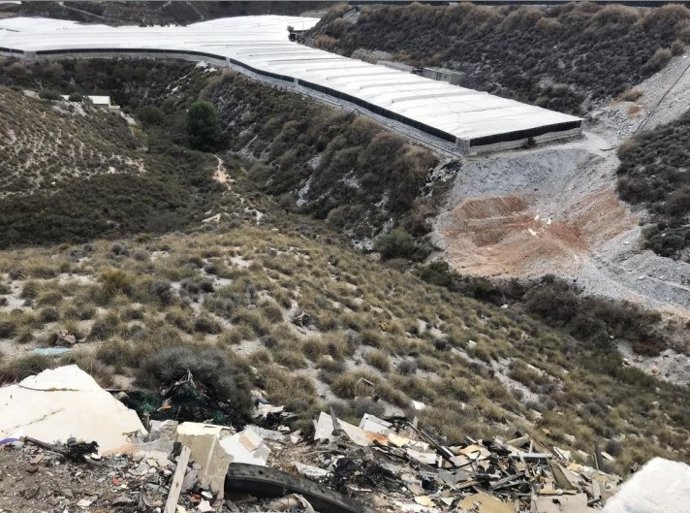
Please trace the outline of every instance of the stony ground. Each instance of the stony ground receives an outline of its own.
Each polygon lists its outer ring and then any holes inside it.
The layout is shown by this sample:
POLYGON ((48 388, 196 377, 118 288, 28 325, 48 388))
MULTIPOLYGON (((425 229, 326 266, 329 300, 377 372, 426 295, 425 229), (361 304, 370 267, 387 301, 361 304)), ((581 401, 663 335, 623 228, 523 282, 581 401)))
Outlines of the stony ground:
POLYGON ((135 496, 141 487, 146 485, 149 477, 156 485, 159 477, 158 472, 137 474, 135 463, 126 457, 115 458, 90 464, 69 462, 59 455, 33 447, 16 448, 8 446, 0 446, 0 511, 4 513, 25 513, 77 511, 122 511, 126 508, 130 510, 137 501, 135 496))
POLYGON ((644 129, 670 121, 684 112, 690 79, 689 57, 687 53, 673 59, 669 66, 637 87, 642 95, 634 102, 614 102, 600 107, 586 124, 584 138, 563 144, 552 144, 526 151, 501 153, 470 158, 463 162, 445 207, 435 221, 435 241, 443 248, 443 255, 460 273, 496 277, 532 277, 552 273, 574 281, 585 288, 585 292, 634 301, 681 316, 690 316, 690 265, 664 258, 640 247, 640 224, 645 218, 645 212, 635 211, 618 199, 615 189, 618 160, 614 150, 623 139, 635 133, 649 117, 644 129))

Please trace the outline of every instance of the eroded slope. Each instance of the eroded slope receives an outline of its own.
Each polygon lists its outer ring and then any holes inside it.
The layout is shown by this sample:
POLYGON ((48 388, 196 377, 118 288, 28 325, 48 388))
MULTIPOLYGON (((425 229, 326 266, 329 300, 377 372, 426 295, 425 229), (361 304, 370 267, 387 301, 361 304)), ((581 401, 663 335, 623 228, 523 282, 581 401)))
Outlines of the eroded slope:
POLYGON ((44 189, 53 189, 65 180, 72 178, 86 178, 106 174, 139 174, 145 172, 141 149, 142 141, 136 138, 125 120, 118 113, 92 107, 88 103, 63 101, 49 102, 13 89, 0 87, 0 153, 2 157, 0 164, 0 197, 44 189))

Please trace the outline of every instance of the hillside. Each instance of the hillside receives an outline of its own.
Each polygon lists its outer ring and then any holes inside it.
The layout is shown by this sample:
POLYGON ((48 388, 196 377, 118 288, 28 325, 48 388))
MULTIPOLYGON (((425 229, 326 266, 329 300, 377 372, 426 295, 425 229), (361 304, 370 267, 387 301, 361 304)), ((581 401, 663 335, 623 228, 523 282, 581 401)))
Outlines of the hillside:
POLYGON ((645 234, 647 246, 660 255, 683 259, 690 262, 690 254, 685 250, 690 244, 690 225, 687 218, 690 213, 690 150, 690 112, 686 112, 676 121, 642 133, 622 145, 618 151, 621 163, 617 171, 619 177, 618 190, 622 198, 631 203, 645 206, 651 214, 652 225, 648 228, 645 234))
POLYGON ((374 237, 393 225, 402 224, 412 233, 420 236, 430 231, 427 218, 434 210, 435 201, 430 196, 444 180, 443 165, 432 152, 386 131, 370 121, 315 103, 295 94, 286 94, 233 73, 207 69, 185 63, 157 62, 152 67, 145 61, 128 62, 105 60, 59 63, 63 74, 47 75, 41 65, 22 65, 8 60, 1 64, 9 71, 0 77, 0 82, 28 87, 37 80, 60 91, 78 90, 85 93, 108 92, 117 104, 135 111, 152 106, 165 116, 165 122, 150 127, 155 136, 151 142, 154 156, 158 146, 167 147, 170 143, 187 144, 184 129, 186 107, 199 95, 212 100, 217 107, 223 130, 222 142, 219 151, 249 159, 250 174, 263 190, 280 197, 283 207, 311 214, 348 233, 353 240, 370 248, 374 237), (429 172, 438 165, 441 172, 432 177, 429 172))
POLYGON ((87 179, 100 175, 126 174, 137 175, 145 173, 142 155, 142 142, 132 133, 125 120, 118 113, 101 110, 80 101, 44 101, 19 91, 0 87, 0 150, 3 156, 0 173, 1 197, 33 191, 61 188, 65 181, 76 178, 87 179))
POLYGON ((192 219, 201 220, 213 196, 212 185, 199 181, 211 177, 217 166, 214 158, 181 148, 173 152, 154 149, 138 127, 130 127, 118 113, 102 111, 83 103, 43 100, 9 88, 0 88, 0 133, 6 136, 0 144, 5 158, 0 168, 3 190, 0 203, 0 230, 3 234, 0 247, 22 244, 37 244, 64 241, 86 241, 94 237, 142 231, 159 232, 182 227, 192 219))
POLYGON ((690 29, 690 11, 682 6, 647 8, 575 3, 547 7, 454 5, 445 7, 415 4, 406 6, 334 7, 304 39, 305 43, 368 60, 392 59, 418 66, 444 66, 465 74, 460 84, 565 112, 578 113, 586 117, 585 137, 557 147, 544 146, 520 152, 506 152, 461 160, 447 185, 448 193, 432 221, 431 238, 440 255, 457 273, 495 278, 534 278, 553 273, 584 288, 588 293, 623 299, 687 316, 690 303, 687 260, 686 157, 683 153, 689 72, 687 46, 690 29))
MULTIPOLYGON (((510 281, 502 291, 487 280, 456 276, 443 266, 415 264, 433 249, 425 236, 455 181, 488 161, 448 161, 364 119, 208 66, 177 62, 122 60, 65 61, 47 66, 7 60, 0 61, 0 80, 7 87, 52 89, 61 93, 106 93, 138 122, 131 130, 118 116, 85 111, 85 116, 65 112, 62 103, 30 98, 18 90, 6 89, 5 127, 28 112, 41 121, 21 141, 53 141, 54 130, 91 130, 84 151, 138 156, 142 166, 117 173, 95 171, 89 176, 67 177, 48 189, 37 185, 0 198, 0 229, 5 235, 0 253, 0 382, 13 381, 46 367, 75 362, 107 385, 151 391, 167 385, 173 371, 190 367, 233 400, 233 388, 260 387, 272 401, 300 414, 299 426, 308 431, 315 413, 332 406, 343 419, 355 421, 365 412, 416 415, 423 426, 447 441, 507 435, 524 430, 537 440, 589 453, 595 440, 616 458, 612 466, 624 473, 657 453, 687 459, 690 418, 687 385, 669 383, 665 367, 646 374, 637 368, 643 354, 659 355, 689 328, 630 305, 577 295, 570 286, 550 279, 538 286, 510 281), (186 126, 189 108, 199 99, 209 100, 222 128, 212 152, 191 151, 186 126), (70 351, 53 360, 32 350, 64 345, 70 351), (625 361, 616 348, 625 342, 638 352, 625 361), (357 252, 352 246, 376 248, 380 256, 357 252), (112 126, 124 132, 113 139, 112 126), (427 405, 415 411, 413 400, 427 405)), ((79 165, 79 154, 54 146, 68 168, 79 165)), ((556 150, 540 148, 512 154, 516 162, 528 155, 556 150)), ((544 182, 549 169, 529 177, 535 183, 544 182)), ((485 177, 482 186, 500 188, 485 177)), ((583 155, 584 160, 612 162, 583 155)))
POLYGON ((335 6, 308 35, 307 41, 319 47, 345 54, 374 59, 390 58, 414 65, 447 67, 464 73, 463 85, 564 112, 582 113, 600 100, 616 96, 659 70, 690 41, 690 10, 682 6, 643 9, 613 5, 578 3, 547 7, 521 6, 491 7, 461 3, 451 6, 410 5, 359 8, 356 12, 346 6, 335 6))
POLYGON ((364 411, 395 413, 408 410, 413 399, 429 406, 418 414, 421 424, 449 439, 506 435, 522 428, 538 439, 588 452, 596 439, 612 449, 622 470, 655 454, 672 454, 687 459, 688 399, 685 388, 661 383, 628 366, 606 346, 583 344, 519 314, 464 298, 372 261, 351 251, 318 225, 269 214, 258 223, 207 222, 195 233, 88 243, 0 253, 4 306, 0 314, 5 364, 2 381, 18 378, 57 362, 29 354, 31 348, 56 344, 58 333, 74 335, 79 342, 59 362, 75 362, 94 373, 104 385, 128 383, 131 377, 145 378, 156 366, 157 356, 167 348, 214 348, 229 355, 237 367, 257 369, 248 375, 273 401, 301 414, 307 425, 315 411, 333 403, 344 419, 355 419, 364 411), (379 396, 382 402, 371 404, 360 397, 379 396))

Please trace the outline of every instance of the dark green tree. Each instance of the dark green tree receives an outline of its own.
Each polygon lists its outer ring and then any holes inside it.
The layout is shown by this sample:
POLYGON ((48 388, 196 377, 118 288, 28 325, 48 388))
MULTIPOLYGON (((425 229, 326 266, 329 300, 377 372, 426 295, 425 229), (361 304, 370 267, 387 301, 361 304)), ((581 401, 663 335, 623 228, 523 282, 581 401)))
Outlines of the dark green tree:
POLYGON ((186 129, 190 146, 195 149, 202 151, 211 151, 217 148, 220 137, 220 126, 217 112, 215 107, 212 103, 202 100, 198 100, 191 105, 187 113, 186 124, 186 129))
POLYGON ((398 227, 393 229, 388 233, 380 237, 376 243, 375 249, 380 252, 381 256, 384 260, 395 258, 411 258, 416 248, 414 238, 402 228, 398 227))

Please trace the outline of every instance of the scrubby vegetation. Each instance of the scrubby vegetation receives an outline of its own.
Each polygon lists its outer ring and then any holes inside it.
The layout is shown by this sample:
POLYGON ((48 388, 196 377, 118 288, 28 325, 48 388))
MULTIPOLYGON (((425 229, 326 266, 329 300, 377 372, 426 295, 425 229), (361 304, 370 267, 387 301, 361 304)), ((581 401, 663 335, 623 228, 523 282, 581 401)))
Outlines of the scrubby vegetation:
MULTIPOLYGON (((181 227, 196 214, 208 211, 214 198, 199 189, 208 168, 200 165, 201 156, 188 150, 187 111, 199 99, 212 103, 218 113, 221 131, 217 149, 233 156, 242 156, 250 178, 265 192, 280 197, 281 208, 310 214, 347 233, 353 239, 370 241, 386 224, 401 225, 416 238, 430 231, 426 221, 438 203, 429 197, 420 197, 427 186, 429 172, 438 163, 433 153, 387 132, 369 120, 320 105, 296 95, 258 84, 234 73, 211 72, 187 63, 103 60, 54 63, 58 72, 48 73, 44 66, 24 64, 9 60, 0 63, 8 72, 0 77, 0 83, 30 87, 38 82, 67 93, 75 90, 110 94, 115 103, 142 116, 148 145, 144 166, 154 172, 143 179, 164 178, 168 183, 160 191, 171 196, 162 202, 151 199, 133 202, 132 208, 145 203, 147 211, 169 204, 178 218, 167 223, 164 229, 181 227), (195 204, 185 200, 188 210, 178 213, 176 186, 186 179, 193 182, 192 195, 198 198, 195 204), (179 162, 166 158, 172 154, 179 162), (177 86, 176 94, 169 92, 177 86)), ((130 233, 139 227, 132 224, 118 233, 130 233)), ((74 189, 67 186, 67 197, 74 189)), ((142 194, 151 188, 143 185, 142 194)))
MULTIPOLYGON (((622 341, 630 343, 636 353, 644 355, 657 355, 671 345, 672 334, 663 323, 660 314, 626 301, 617 301, 606 298, 584 295, 575 285, 548 275, 539 280, 526 282, 517 281, 495 282, 479 277, 462 277, 450 269, 446 262, 436 261, 419 268, 418 275, 425 281, 498 306, 510 304, 551 327, 565 331, 574 338, 589 345, 593 345, 606 352, 615 351, 616 345, 622 341)), ((687 351, 686 347, 678 346, 680 350, 687 351)))
POLYGON ((652 224, 645 233, 647 247, 661 255, 690 261, 690 254, 687 249, 690 245, 690 110, 676 121, 642 133, 623 144, 619 149, 618 153, 621 163, 618 169, 618 190, 621 197, 628 202, 641 205, 649 210, 652 224))
MULTIPOLYGON (((138 175, 144 166, 142 151, 143 141, 129 129, 125 120, 117 114, 96 109, 87 105, 70 101, 44 102, 16 90, 0 86, 0 152, 3 157, 0 167, 0 198, 37 190, 55 190, 65 181, 76 178, 82 179, 109 174, 138 175)), ((40 92, 40 98, 61 100, 59 94, 53 90, 45 89, 40 92)), ((62 73, 61 67, 54 66, 54 73, 62 73)))
POLYGON ((267 87, 259 86, 237 75, 228 73, 207 92, 218 106, 225 137, 232 151, 249 151, 259 161, 249 168, 250 176, 267 192, 281 197, 281 205, 307 213, 318 219, 326 219, 331 226, 343 230, 358 239, 372 237, 392 218, 396 224, 403 224, 411 231, 424 234, 429 230, 424 216, 429 212, 426 199, 419 198, 427 180, 428 173, 437 163, 436 158, 430 151, 411 144, 402 137, 390 134, 369 120, 324 107, 295 95, 282 93, 267 87))
MULTIPOLYGON (((440 265, 429 266, 418 279, 400 260, 425 251, 414 237, 425 231, 424 219, 432 210, 427 173, 436 163, 434 155, 368 122, 248 81, 236 75, 209 71, 189 64, 127 61, 63 62, 60 74, 8 60, 1 63, 0 81, 27 88, 39 82, 64 94, 104 92, 143 122, 132 129, 145 169, 125 182, 107 174, 61 183, 52 190, 37 189, 0 200, 0 221, 10 249, 0 251, 0 337, 12 356, 0 361, 0 382, 16 380, 50 366, 77 362, 104 385, 134 379, 151 388, 167 386, 187 373, 244 417, 249 409, 247 390, 255 386, 272 401, 300 414, 299 425, 308 430, 315 412, 332 406, 348 421, 365 412, 406 414, 414 399, 428 405, 418 416, 422 425, 449 441, 511 434, 517 427, 545 443, 588 450, 594 441, 621 443, 617 464, 622 471, 656 453, 689 458, 690 408, 687 389, 658 381, 627 365, 602 337, 596 303, 581 304, 557 283, 550 284, 552 295, 515 289, 527 309, 501 309, 497 300, 508 293, 481 281, 459 280, 440 265), (218 155, 193 151, 187 147, 186 111, 199 98, 212 103, 218 112, 222 131, 218 155), (378 243, 386 264, 353 251, 344 235, 365 237, 384 227, 396 227, 378 243), (75 343, 66 355, 51 360, 31 353, 34 348, 75 343), (596 314, 593 328, 586 330, 579 324, 585 312, 596 314), (543 305, 562 300, 568 308, 556 315, 543 305), (519 396, 525 386, 532 392, 529 402, 519 396), (599 409, 590 406, 596 393, 599 409)), ((634 341, 641 328, 626 315, 608 312, 605 332, 634 341)))
POLYGON ((662 68, 671 57, 672 48, 680 49, 690 41, 690 10, 678 4, 649 9, 575 2, 567 4, 547 7, 519 6, 488 7, 465 3, 443 6, 412 4, 404 6, 364 7, 354 23, 346 6, 336 6, 310 33, 315 45, 350 55, 358 49, 387 51, 396 59, 414 65, 447 67, 465 73, 464 85, 561 111, 579 113, 583 102, 615 96, 662 68))
POLYGON ((3 344, 12 344, 14 356, 0 363, 0 381, 19 378, 48 366, 72 361, 93 372, 104 385, 128 375, 155 389, 182 378, 187 369, 206 388, 238 402, 238 411, 246 411, 246 386, 260 387, 268 398, 299 413, 306 427, 315 412, 332 404, 350 421, 363 411, 406 412, 412 400, 424 402, 429 408, 417 414, 424 426, 451 441, 525 430, 541 441, 588 450, 593 441, 617 440, 622 446, 618 464, 622 470, 657 453, 686 458, 690 418, 687 389, 663 383, 625 365, 616 352, 598 342, 580 343, 560 329, 551 329, 517 309, 504 310, 427 283, 354 252, 325 226, 286 214, 266 216, 260 227, 253 222, 223 221, 212 228, 206 225, 191 233, 55 247, 0 252, 0 279, 13 299, 26 289, 24 302, 11 308, 0 308, 3 344), (69 354, 58 359, 18 358, 15 353, 57 343, 56 333, 67 331, 80 340, 69 354), (524 400, 498 381, 497 374, 529 388, 537 399, 524 400), (602 412, 593 415, 587 405, 595 396, 602 412), (53 310, 43 315, 33 309, 40 301, 53 310))

